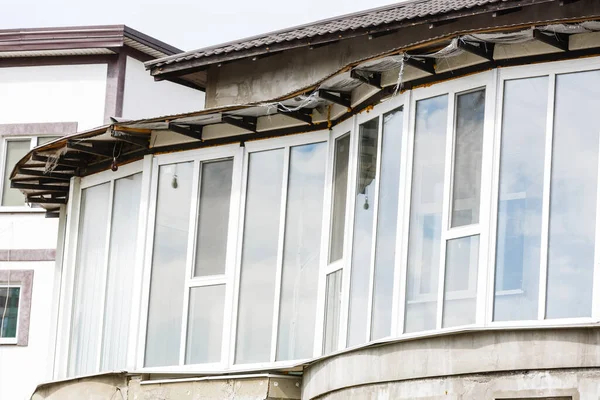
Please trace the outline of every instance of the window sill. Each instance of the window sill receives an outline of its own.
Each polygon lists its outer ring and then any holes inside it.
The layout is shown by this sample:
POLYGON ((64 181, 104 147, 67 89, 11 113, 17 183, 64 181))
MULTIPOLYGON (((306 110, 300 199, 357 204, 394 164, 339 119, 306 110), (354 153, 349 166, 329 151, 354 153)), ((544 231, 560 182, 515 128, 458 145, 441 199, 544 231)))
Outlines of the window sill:
POLYGON ((496 291, 495 294, 497 296, 509 296, 520 295, 525 294, 525 291, 522 289, 510 289, 512 290, 508 290, 496 291))
POLYGON ((17 345, 17 338, 0 338, 0 345, 17 345))

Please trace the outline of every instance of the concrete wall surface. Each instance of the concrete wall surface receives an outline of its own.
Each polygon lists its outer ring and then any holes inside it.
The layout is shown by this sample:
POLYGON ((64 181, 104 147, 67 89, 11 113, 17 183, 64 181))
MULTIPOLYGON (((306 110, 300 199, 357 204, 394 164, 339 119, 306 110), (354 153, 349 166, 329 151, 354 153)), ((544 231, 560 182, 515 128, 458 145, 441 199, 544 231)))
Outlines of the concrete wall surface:
POLYGON ((404 399, 433 400, 493 400, 497 399, 514 400, 520 399, 525 400, 596 400, 600 398, 600 369, 553 370, 507 373, 497 373, 479 374, 455 377, 413 380, 355 387, 341 390, 318 397, 318 399, 336 400, 349 399, 376 400, 400 400, 404 399))
POLYGON ((95 376, 44 384, 39 387, 30 400, 180 400, 269 400, 300 399, 301 383, 301 377, 273 376, 269 375, 228 378, 171 379, 156 381, 142 381, 142 376, 123 373, 110 373, 95 376))
MULTIPOLYGON (((600 327, 581 327, 577 328, 548 328, 467 332, 427 337, 354 350, 315 362, 304 370, 302 399, 309 399, 363 385, 372 385, 418 379, 478 373, 573 368, 600 368, 600 327)), ((600 390, 600 380, 598 380, 596 390, 600 390)))

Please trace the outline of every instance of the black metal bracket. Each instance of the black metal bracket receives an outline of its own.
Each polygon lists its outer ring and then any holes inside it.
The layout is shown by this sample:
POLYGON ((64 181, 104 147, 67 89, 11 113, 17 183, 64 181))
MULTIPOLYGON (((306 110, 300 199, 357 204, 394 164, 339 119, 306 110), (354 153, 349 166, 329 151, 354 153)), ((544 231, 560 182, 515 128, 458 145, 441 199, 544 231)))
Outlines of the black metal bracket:
POLYGON ((80 143, 71 140, 67 140, 67 148, 81 152, 97 156, 108 158, 113 158, 113 154, 114 152, 109 143, 103 144, 105 143, 92 142, 88 141, 83 143, 88 143, 91 145, 84 145, 80 143))
POLYGON ((352 78, 360 81, 366 84, 374 87, 380 89, 382 88, 381 83, 381 73, 372 71, 360 70, 352 70, 350 74, 352 78))
POLYGON ((63 156, 59 156, 57 160, 51 160, 50 157, 38 154, 33 152, 31 160, 41 162, 51 162, 57 165, 73 168, 78 169, 76 168, 81 168, 85 166, 82 161, 78 161, 74 159, 67 159, 63 156))
POLYGON ((179 134, 201 141, 203 141, 202 134, 203 126, 197 125, 193 125, 183 126, 179 124, 171 123, 171 121, 168 125, 168 129, 179 134))
POLYGON ((311 117, 312 110, 304 108, 297 110, 291 110, 289 111, 282 107, 278 106, 277 110, 279 114, 281 114, 289 117, 303 122, 311 125, 313 124, 312 119, 312 115, 311 117))
POLYGON ((144 138, 137 136, 132 135, 124 132, 112 130, 112 131, 110 136, 120 141, 135 145, 136 146, 144 148, 149 148, 149 137, 144 138))
POLYGON ((39 185, 23 183, 15 182, 11 182, 10 187, 15 189, 28 190, 38 190, 47 192, 68 193, 69 189, 69 186, 63 186, 51 185, 41 184, 39 185))
POLYGON ((246 130, 253 132, 256 132, 257 126, 257 117, 240 116, 222 115, 222 123, 228 124, 246 130))
POLYGON ((569 35, 562 33, 553 33, 549 35, 542 33, 539 29, 534 29, 533 33, 534 39, 554 47, 563 51, 568 51, 569 41, 569 35))
POLYGON ((477 45, 459 40, 458 41, 458 47, 463 50, 470 53, 486 59, 493 62, 494 47, 494 43, 486 43, 482 42, 477 45))
POLYGON ((436 75, 435 66, 435 61, 432 59, 418 60, 412 57, 404 58, 404 62, 408 65, 428 73, 432 75, 436 75))
POLYGON ((53 172, 47 172, 36 170, 29 169, 25 168, 18 168, 18 174, 25 175, 42 178, 50 180, 70 181, 72 175, 65 174, 53 172))
POLYGON ((318 97, 319 97, 330 102, 338 104, 347 108, 351 108, 351 94, 347 93, 325 89, 318 89, 318 97))
POLYGON ((67 202, 67 198, 65 197, 52 197, 48 198, 41 196, 27 196, 26 200, 28 203, 45 204, 66 204, 67 202))

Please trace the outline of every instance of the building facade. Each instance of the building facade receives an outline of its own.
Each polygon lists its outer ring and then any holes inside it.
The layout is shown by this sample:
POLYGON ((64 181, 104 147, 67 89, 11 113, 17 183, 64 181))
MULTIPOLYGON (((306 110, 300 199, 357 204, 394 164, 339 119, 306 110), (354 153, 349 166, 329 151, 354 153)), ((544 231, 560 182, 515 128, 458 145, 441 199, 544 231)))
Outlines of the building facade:
MULTIPOLYGON (((111 117, 131 119, 202 108, 204 95, 196 90, 169 82, 157 83, 144 71, 143 62, 177 53, 181 51, 125 26, 104 26, 100 27, 54 28, 0 31, 0 169, 3 179, 0 185, 0 317, 0 399, 28 399, 38 383, 51 379, 52 356, 49 352, 57 336, 52 329, 57 315, 53 305, 60 293, 60 281, 56 281, 56 260, 61 260, 56 254, 59 226, 58 205, 46 209, 32 205, 12 183, 8 178, 16 163, 31 150, 75 131, 86 130, 110 122, 111 117), (143 103, 138 100, 149 96, 159 97, 157 104, 143 103), (174 97, 169 102, 164 97, 174 97)), ((12 182, 17 187, 29 187, 31 179, 12 182)), ((37 159, 37 165, 45 165, 46 159, 37 159)))
POLYGON ((57 339, 52 351, 54 381, 38 386, 33 399, 93 398, 186 399, 415 399, 596 399, 600 394, 600 275, 598 225, 600 150, 597 110, 600 103, 600 5, 593 1, 428 1, 400 4, 147 62, 151 77, 193 84, 206 91, 208 110, 115 123, 49 143, 21 158, 11 175, 12 181, 34 176, 46 179, 22 190, 34 203, 59 206, 65 234, 57 267, 61 290, 55 303, 57 339), (62 171, 31 164, 42 155, 62 171))

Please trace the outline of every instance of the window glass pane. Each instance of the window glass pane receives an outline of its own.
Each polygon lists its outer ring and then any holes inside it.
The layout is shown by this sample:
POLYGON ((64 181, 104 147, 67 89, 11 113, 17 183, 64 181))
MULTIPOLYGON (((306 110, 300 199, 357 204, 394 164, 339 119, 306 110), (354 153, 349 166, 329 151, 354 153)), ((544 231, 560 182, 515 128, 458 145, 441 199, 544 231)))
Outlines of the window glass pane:
POLYGON ((476 316, 477 279, 478 269, 479 245, 479 235, 448 240, 446 247, 446 258, 443 315, 443 320, 442 324, 443 328, 463 325, 474 324, 476 316))
POLYGON ((79 230, 75 271, 75 283, 72 316, 72 329, 70 341, 69 370, 69 376, 83 375, 97 372, 98 364, 98 347, 100 343, 100 333, 102 329, 103 297, 103 282, 105 278, 106 242, 107 237, 110 184, 106 183, 82 190, 79 225, 79 230))
POLYGON ((61 137, 62 136, 41 136, 43 137, 38 137, 37 142, 37 146, 40 146, 50 142, 61 137))
POLYGON ((394 277, 394 267, 396 252, 396 239, 400 170, 400 157, 402 146, 403 110, 399 109, 383 115, 383 135, 382 140, 380 181, 379 188, 377 234, 375 252, 375 261, 371 336, 373 340, 391 335, 391 317, 394 277))
POLYGON ((494 315, 494 321, 537 319, 540 258, 542 201, 548 81, 547 76, 509 81, 505 82, 503 107, 497 230, 494 315))
POLYGON ((341 302, 342 280, 342 269, 329 274, 326 278, 325 309, 324 334, 323 347, 323 354, 327 354, 337 350, 338 348, 339 327, 340 319, 341 302))
POLYGON ((591 317, 592 302, 597 192, 599 135, 600 117, 600 71, 591 71, 556 76, 556 96, 551 177, 547 302, 546 318, 579 317, 591 317))
POLYGON ((345 227, 346 199, 347 197, 348 173, 349 154, 350 144, 350 135, 349 133, 335 140, 334 158, 333 194, 332 207, 331 228, 329 260, 330 263, 337 261, 343 257, 343 250, 345 227))
POLYGON ((284 149, 250 153, 249 159, 244 231, 242 249, 242 258, 237 330, 236 354, 235 363, 268 362, 270 357, 272 325, 274 308, 275 282, 279 233, 283 162, 284 158, 284 149))
POLYGON ((287 200, 285 233, 277 350, 277 360, 289 360, 311 358, 313 353, 319 266, 325 178, 325 168, 327 153, 327 142, 291 147, 287 200))
POLYGON ((485 96, 485 89, 474 92, 458 95, 456 101, 456 131, 454 157, 451 227, 475 224, 479 222, 482 154, 485 96))
POLYGON ((138 228, 142 173, 115 180, 111 230, 104 321, 104 328, 101 358, 101 371, 124 369, 127 365, 127 353, 131 315, 132 296, 131 284, 136 278, 134 274, 136 260, 135 258, 138 228))
POLYGON ((177 365, 179 360, 186 261, 192 188, 193 162, 161 166, 159 170, 152 267, 146 344, 145 363, 146 367, 177 365))
POLYGON ((360 125, 359 134, 359 145, 358 170, 356 188, 356 203, 354 215, 354 229, 352 259, 349 316, 348 338, 347 345, 352 346, 366 342, 366 328, 368 324, 367 316, 370 276, 370 268, 372 249, 372 243, 375 195, 375 181, 377 165, 378 141, 378 133, 379 117, 360 125))
POLYGON ((225 270, 231 191, 233 164, 233 159, 214 162, 203 163, 201 169, 200 194, 197 237, 194 276, 200 276, 224 274, 225 270))
POLYGON ((186 350, 186 364, 215 363, 221 361, 221 352, 223 332, 223 326, 225 295, 225 285, 213 285, 215 286, 194 287, 190 289, 186 350))
POLYGON ((30 138, 26 140, 14 140, 6 141, 6 157, 4 165, 4 174, 2 200, 2 206, 23 206, 25 202, 24 195, 17 189, 10 188, 10 182, 9 178, 12 171, 17 162, 29 152, 31 144, 30 138))
POLYGON ((444 95, 416 102, 416 117, 410 218, 405 318, 405 332, 411 332, 434 329, 436 325, 438 278, 440 262, 441 223, 442 217, 447 115, 448 95, 444 95))
POLYGON ((17 334, 18 312, 20 293, 20 287, 0 287, 0 338, 16 338, 17 334))

